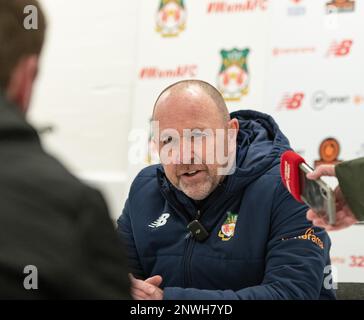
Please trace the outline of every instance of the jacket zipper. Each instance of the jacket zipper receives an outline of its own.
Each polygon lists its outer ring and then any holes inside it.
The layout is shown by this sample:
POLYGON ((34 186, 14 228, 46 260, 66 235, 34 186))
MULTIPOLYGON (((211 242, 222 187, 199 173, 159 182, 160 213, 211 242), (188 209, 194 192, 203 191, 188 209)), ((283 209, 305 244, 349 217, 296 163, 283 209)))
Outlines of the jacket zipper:
MULTIPOLYGON (((192 236, 190 231, 186 236, 186 242, 184 260, 183 264, 184 268, 184 287, 187 288, 189 287, 192 281, 191 272, 191 261, 193 249, 195 243, 195 239, 192 236)), ((201 213, 198 209, 197 214, 195 219, 198 220, 200 219, 201 213)))

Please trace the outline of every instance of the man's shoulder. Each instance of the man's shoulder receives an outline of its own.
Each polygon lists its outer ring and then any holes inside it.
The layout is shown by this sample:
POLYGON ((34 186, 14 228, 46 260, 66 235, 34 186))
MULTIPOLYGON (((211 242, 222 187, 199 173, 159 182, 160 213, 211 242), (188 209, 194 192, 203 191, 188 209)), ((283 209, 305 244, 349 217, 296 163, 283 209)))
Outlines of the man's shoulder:
POLYGON ((58 185, 60 191, 62 186, 74 189, 79 189, 83 191, 91 189, 87 185, 78 178, 59 160, 55 157, 45 152, 41 152, 36 155, 30 160, 28 165, 33 168, 34 174, 38 174, 38 180, 42 181, 45 185, 50 184, 58 185))
POLYGON ((144 168, 139 172, 135 179, 142 178, 152 178, 152 179, 157 177, 157 171, 162 169, 162 166, 159 164, 154 164, 156 165, 151 165, 144 168))
POLYGON ((162 170, 162 166, 159 164, 155 165, 152 165, 145 168, 140 171, 135 178, 132 184, 130 189, 129 198, 141 193, 145 196, 151 192, 153 191, 157 191, 157 189, 159 193, 158 176, 158 170, 162 170))
POLYGON ((20 198, 26 199, 31 202, 36 202, 43 206, 64 208, 67 211, 77 212, 84 201, 92 196, 95 196, 95 190, 84 183, 75 176, 57 159, 43 150, 40 146, 23 144, 18 148, 15 146, 8 148, 9 152, 0 158, 0 179, 1 177, 0 189, 7 188, 7 194, 12 194, 20 200, 20 198))
POLYGON ((280 168, 279 164, 278 163, 277 165, 275 165, 270 168, 257 178, 255 181, 256 184, 265 184, 267 183, 272 184, 270 183, 276 184, 280 182, 281 181, 280 168))
POLYGON ((79 208, 87 205, 94 205, 99 204, 104 205, 103 195, 96 189, 74 175, 61 161, 49 154, 45 153, 43 157, 43 162, 45 170, 40 174, 42 183, 43 181, 44 188, 54 188, 55 192, 52 191, 48 192, 48 196, 58 198, 54 200, 57 200, 61 197, 65 203, 69 204, 69 207, 76 208, 76 213, 79 212, 79 208))
POLYGON ((157 174, 158 170, 162 170, 162 166, 158 164, 154 165, 151 165, 145 168, 144 168, 138 173, 133 182, 133 184, 144 183, 148 182, 149 181, 156 181, 157 177, 157 174))
POLYGON ((279 164, 270 168, 261 175, 254 181, 249 185, 249 192, 253 197, 257 197, 258 194, 264 194, 264 198, 261 198, 263 203, 269 201, 273 206, 277 201, 280 202, 280 200, 288 196, 288 200, 291 198, 288 191, 283 184, 282 179, 280 173, 280 168, 279 164))

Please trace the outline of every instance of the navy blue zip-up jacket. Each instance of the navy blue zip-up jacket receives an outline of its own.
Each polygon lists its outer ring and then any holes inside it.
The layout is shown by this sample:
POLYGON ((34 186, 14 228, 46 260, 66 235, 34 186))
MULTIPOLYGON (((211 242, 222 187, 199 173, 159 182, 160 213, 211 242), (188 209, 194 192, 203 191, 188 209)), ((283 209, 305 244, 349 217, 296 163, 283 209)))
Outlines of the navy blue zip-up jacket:
POLYGON ((231 114, 232 118, 237 118, 240 125, 237 150, 237 168, 234 174, 226 177, 213 193, 199 205, 172 186, 165 176, 162 167, 158 165, 148 167, 140 172, 133 182, 123 213, 118 220, 118 232, 127 245, 131 269, 135 276, 145 278, 160 274, 163 278, 164 299, 331 299, 335 298, 333 291, 324 288, 325 278, 330 275, 324 273, 325 266, 330 265, 329 251, 331 243, 327 233, 319 228, 313 228, 310 222, 305 219, 307 207, 295 201, 282 184, 279 170, 280 154, 290 148, 288 140, 282 133, 273 119, 265 114, 253 111, 239 111, 231 114), (209 237, 203 242, 197 241, 187 230, 187 224, 196 217, 199 211, 201 217, 199 220, 209 233, 209 237))

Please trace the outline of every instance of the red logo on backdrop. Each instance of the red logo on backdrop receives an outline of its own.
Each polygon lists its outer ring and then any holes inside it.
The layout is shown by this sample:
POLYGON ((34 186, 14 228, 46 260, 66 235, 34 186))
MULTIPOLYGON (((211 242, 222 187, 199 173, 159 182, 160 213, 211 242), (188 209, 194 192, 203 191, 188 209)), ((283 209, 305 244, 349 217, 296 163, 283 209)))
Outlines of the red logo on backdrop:
POLYGON ((333 265, 337 265, 341 264, 341 265, 345 264, 346 260, 345 257, 337 256, 332 256, 331 258, 331 262, 333 265))
POLYGON ((295 110, 299 109, 302 105, 304 97, 305 96, 304 93, 298 92, 299 93, 290 94, 286 93, 283 97, 277 109, 280 110, 280 109, 295 110))
POLYGON ((347 39, 341 41, 340 42, 334 41, 331 44, 328 51, 327 56, 342 57, 346 56, 350 54, 353 43, 353 40, 347 39))
POLYGON ((193 78, 197 76, 197 69, 198 69, 197 65, 180 65, 173 69, 160 69, 156 67, 143 67, 139 73, 139 78, 142 79, 150 79, 171 78, 183 78, 187 77, 189 78, 193 78))
POLYGON ((351 267, 360 268, 364 268, 364 256, 353 256, 349 257, 351 258, 351 264, 348 266, 351 267))
POLYGON ((330 137, 331 138, 327 138, 321 142, 319 149, 320 159, 314 161, 314 166, 316 167, 322 164, 334 164, 334 165, 342 161, 338 159, 340 152, 340 145, 337 139, 330 137))
POLYGON ((241 12, 256 11, 260 10, 263 11, 267 10, 267 4, 268 0, 244 0, 246 1, 242 1, 234 3, 233 3, 226 1, 209 1, 207 8, 207 13, 234 13, 241 12))
POLYGON ((364 96, 359 95, 355 95, 353 99, 353 101, 355 105, 359 105, 364 104, 364 96))
POLYGON ((339 256, 335 257, 331 257, 331 263, 335 265, 344 265, 351 268, 364 268, 364 256, 358 256, 353 255, 346 257, 339 256))
POLYGON ((291 48, 273 48, 272 52, 273 56, 278 57, 276 56, 295 54, 312 54, 316 52, 316 48, 314 47, 293 47, 291 48))
POLYGON ((338 13, 353 12, 355 9, 355 1, 347 0, 332 0, 326 4, 327 12, 328 13, 338 13))

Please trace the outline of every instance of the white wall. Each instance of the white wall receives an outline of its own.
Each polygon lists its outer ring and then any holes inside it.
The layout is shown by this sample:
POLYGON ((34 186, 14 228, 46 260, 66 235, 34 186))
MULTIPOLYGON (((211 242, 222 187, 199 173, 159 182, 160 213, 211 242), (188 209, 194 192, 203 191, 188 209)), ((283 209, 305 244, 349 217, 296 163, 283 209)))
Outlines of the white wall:
POLYGON ((51 125, 55 130, 42 136, 45 147, 58 157, 76 174, 90 181, 97 181, 107 198, 114 217, 118 216, 123 205, 124 194, 123 187, 127 165, 127 134, 130 123, 134 74, 137 19, 137 1, 115 0, 100 1, 96 0, 74 0, 70 1, 58 0, 41 0, 48 19, 47 39, 42 58, 42 64, 29 118, 38 128, 51 125))

